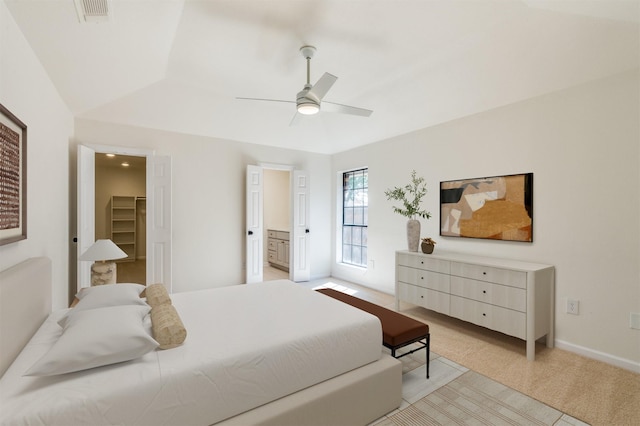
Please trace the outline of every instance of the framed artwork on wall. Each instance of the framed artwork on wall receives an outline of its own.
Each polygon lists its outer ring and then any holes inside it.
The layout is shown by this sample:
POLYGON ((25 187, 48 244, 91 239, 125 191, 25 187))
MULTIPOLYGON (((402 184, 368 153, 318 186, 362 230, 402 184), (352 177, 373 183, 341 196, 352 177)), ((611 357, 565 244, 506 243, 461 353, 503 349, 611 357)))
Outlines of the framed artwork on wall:
POLYGON ((27 237, 27 199, 26 195, 27 187, 26 179, 27 175, 27 126, 0 103, 0 245, 4 245, 28 238, 27 237))
POLYGON ((527 242, 533 242, 533 173, 487 177, 440 182, 440 236, 475 238, 527 242))

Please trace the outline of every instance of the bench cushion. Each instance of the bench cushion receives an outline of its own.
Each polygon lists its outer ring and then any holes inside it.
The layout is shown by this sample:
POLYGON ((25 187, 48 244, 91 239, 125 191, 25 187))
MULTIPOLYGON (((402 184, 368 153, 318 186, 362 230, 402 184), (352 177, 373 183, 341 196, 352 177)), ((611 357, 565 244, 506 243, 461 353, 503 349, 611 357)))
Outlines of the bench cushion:
POLYGON ((319 289, 317 291, 372 314, 379 318, 381 322, 383 333, 383 342, 386 347, 400 347, 408 343, 424 337, 429 333, 429 327, 428 325, 399 313, 375 304, 341 292, 331 289, 319 289))

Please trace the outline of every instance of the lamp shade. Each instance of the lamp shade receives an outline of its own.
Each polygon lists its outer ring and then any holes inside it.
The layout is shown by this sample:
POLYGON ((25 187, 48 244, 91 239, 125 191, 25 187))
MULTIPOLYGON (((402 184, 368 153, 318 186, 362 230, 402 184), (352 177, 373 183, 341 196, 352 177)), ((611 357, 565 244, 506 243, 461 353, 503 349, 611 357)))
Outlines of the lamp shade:
POLYGON ((87 261, 101 261, 125 258, 128 255, 109 239, 99 239, 80 256, 78 260, 87 261))

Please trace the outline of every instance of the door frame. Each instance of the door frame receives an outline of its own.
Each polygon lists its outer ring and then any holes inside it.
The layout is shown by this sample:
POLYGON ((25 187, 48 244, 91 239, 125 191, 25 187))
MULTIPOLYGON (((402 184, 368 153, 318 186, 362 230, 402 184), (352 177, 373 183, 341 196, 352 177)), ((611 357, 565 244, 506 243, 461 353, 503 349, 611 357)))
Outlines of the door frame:
MULTIPOLYGON (((265 169, 270 170, 285 171, 289 173, 289 186, 288 190, 290 203, 289 214, 289 229, 290 241, 289 262, 289 279, 293 281, 300 277, 296 273, 296 262, 294 262, 296 250, 300 251, 302 249, 292 237, 294 234, 294 198, 295 194, 294 187, 294 183, 296 167, 292 165, 272 163, 258 162, 256 167, 260 168, 264 171, 265 169)), ((309 261, 308 243, 304 248, 304 253, 306 256, 307 265, 309 261)), ((310 277, 309 268, 303 278, 298 281, 307 281, 310 277)), ((265 253, 264 242, 261 240, 262 259, 265 259, 265 253)), ((259 264, 260 272, 261 277, 264 266, 264 260, 259 264)), ((262 218, 261 229, 263 233, 262 237, 264 237, 264 216, 262 218)), ((245 264, 249 268, 249 258, 247 258, 245 264)), ((264 198, 259 201, 264 204, 264 198)), ((246 234, 244 238, 249 238, 246 234)), ((248 241, 246 244, 248 251, 248 241)), ((244 280, 248 283, 250 280, 244 280)), ((249 255, 247 250, 247 256, 249 255)))
MULTIPOLYGON (((288 190, 290 203, 291 203, 293 195, 292 187, 294 166, 285 164, 270 163, 258 162, 258 166, 263 169, 279 171, 284 171, 289 172, 289 186, 288 190)), ((293 250, 290 248, 289 256, 289 279, 292 280, 294 273, 294 265, 291 263, 293 250)), ((288 231, 290 236, 292 235, 292 222, 293 218, 292 205, 290 205, 289 212, 289 227, 288 231)), ((264 244, 262 245, 263 255, 263 260, 265 255, 264 250, 264 244)), ((264 235, 264 216, 263 218, 263 224, 262 222, 263 233, 264 235)), ((291 248, 291 237, 290 239, 290 246, 291 248)), ((264 261, 262 266, 264 269, 264 261)), ((263 198, 263 202, 265 201, 263 198)))
MULTIPOLYGON (((127 147, 85 143, 80 144, 93 150, 94 154, 106 154, 110 153, 118 155, 146 157, 146 191, 148 194, 150 180, 152 176, 149 164, 149 158, 155 156, 155 150, 149 149, 127 147)), ((150 239, 152 235, 150 228, 151 221, 146 220, 146 240, 147 250, 145 271, 146 270, 147 282, 149 275, 149 269, 154 263, 153 254, 153 250, 149 250, 150 244, 150 239)), ((155 208, 154 203, 147 203, 147 217, 153 217, 155 208)), ((76 287, 79 292, 82 287, 81 276, 80 272, 77 275, 77 280, 76 287)), ((92 166, 95 186, 95 160, 92 166)), ((92 219, 95 230, 95 211, 92 219)), ((86 200, 82 200, 78 198, 77 203, 86 202, 86 200)), ((81 219, 79 216, 77 219, 78 225, 81 219)), ((76 260, 79 263, 78 268, 80 270, 80 260, 76 260)), ((80 179, 80 169, 77 172, 80 179)), ((95 198, 91 201, 95 203, 95 198)), ((78 257, 82 254, 78 252, 78 257)), ((95 241, 95 233, 93 237, 95 241)))

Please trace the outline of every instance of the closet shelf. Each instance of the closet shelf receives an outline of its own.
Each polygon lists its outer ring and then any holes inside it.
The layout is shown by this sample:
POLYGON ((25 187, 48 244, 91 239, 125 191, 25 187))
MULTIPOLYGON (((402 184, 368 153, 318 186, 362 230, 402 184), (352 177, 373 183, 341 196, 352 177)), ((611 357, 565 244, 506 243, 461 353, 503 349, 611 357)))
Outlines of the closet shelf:
POLYGON ((117 196, 113 195, 111 198, 111 240, 118 245, 128 256, 120 261, 135 261, 136 257, 136 199, 141 198, 134 196, 117 196))

